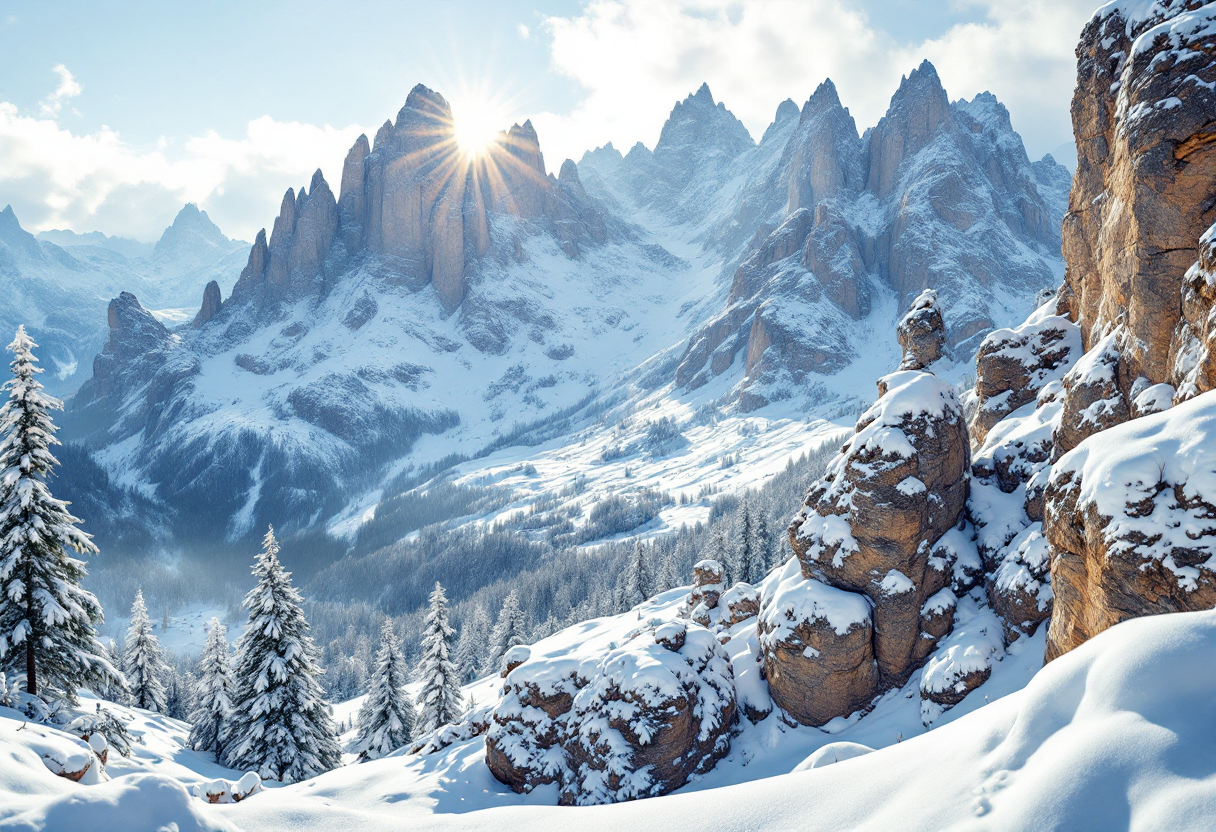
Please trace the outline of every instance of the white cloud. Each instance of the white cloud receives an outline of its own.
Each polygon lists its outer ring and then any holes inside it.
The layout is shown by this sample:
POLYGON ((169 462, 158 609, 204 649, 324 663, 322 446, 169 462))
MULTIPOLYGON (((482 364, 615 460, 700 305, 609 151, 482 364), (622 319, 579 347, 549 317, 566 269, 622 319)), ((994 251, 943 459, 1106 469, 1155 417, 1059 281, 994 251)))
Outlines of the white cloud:
MULTIPOLYGON (((24 226, 31 231, 65 227, 80 231, 95 230, 154 240, 186 201, 197 202, 230 235, 251 239, 259 228, 270 225, 286 187, 304 185, 318 166, 336 190, 346 152, 363 128, 355 125, 340 128, 277 121, 266 115, 249 122, 244 136, 232 138, 211 132, 176 143, 163 138, 152 148, 131 147, 118 132, 104 126, 91 133, 78 133, 62 126, 44 104, 41 116, 23 114, 12 103, 0 102, 0 192, 14 207, 24 226)), ((64 69, 59 87, 47 101, 59 102, 79 94, 80 86, 64 69)))
POLYGON ((62 63, 53 67, 53 71, 59 78, 58 86, 40 105, 41 114, 54 118, 61 110, 64 102, 81 94, 82 88, 73 75, 62 63))
POLYGON ((728 0, 683 0, 663 4, 640 0, 593 0, 578 16, 546 19, 554 68, 586 88, 586 97, 568 114, 543 113, 534 118, 548 157, 560 159, 611 139, 622 150, 640 140, 652 147, 671 106, 705 81, 757 138, 772 119, 778 102, 789 96, 801 104, 824 78, 831 77, 862 130, 880 118, 901 78, 927 56, 935 65, 953 99, 988 89, 1006 102, 1032 153, 1040 153, 1070 138, 1068 106, 1074 81, 1073 46, 1095 0, 1034 0, 1013 4, 996 0, 968 0, 986 9, 986 21, 955 26, 938 38, 903 47, 870 20, 860 4, 836 0, 779 0, 742 4, 728 0))
POLYGON ((520 38, 525 40, 530 38, 531 34, 529 27, 527 25, 520 23, 517 28, 517 31, 520 38))

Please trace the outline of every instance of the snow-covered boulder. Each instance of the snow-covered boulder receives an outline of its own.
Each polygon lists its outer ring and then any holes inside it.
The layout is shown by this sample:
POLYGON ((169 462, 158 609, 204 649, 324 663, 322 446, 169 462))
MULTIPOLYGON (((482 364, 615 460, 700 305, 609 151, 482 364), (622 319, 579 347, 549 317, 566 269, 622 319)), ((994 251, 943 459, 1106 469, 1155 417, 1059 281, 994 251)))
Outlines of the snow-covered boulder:
POLYGON ((105 771, 104 766, 90 744, 56 728, 30 722, 23 724, 19 730, 7 731, 1 736, 4 742, 27 748, 36 754, 48 770, 57 776, 86 785, 92 785, 104 782, 110 779, 105 771))
MULTIPOLYGON (((1063 316, 1036 312, 1029 320, 1016 328, 995 330, 984 339, 976 356, 976 393, 979 405, 970 425, 976 445, 983 444, 988 433, 997 422, 1037 398, 1040 392, 1048 383, 1060 379, 1082 351, 1080 328, 1063 316)), ((1053 303, 1041 312, 1052 311, 1053 303)))
POLYGON ((898 341, 903 351, 900 370, 924 370, 944 355, 946 338, 945 329, 936 291, 926 288, 912 303, 909 310, 900 321, 897 328, 898 341))
POLYGON ((503 657, 503 669, 500 675, 504 678, 517 667, 524 663, 530 658, 531 652, 527 646, 523 645, 516 645, 507 650, 503 657))
POLYGON ((1042 532, 1042 523, 1034 522, 1015 537, 1004 550, 998 565, 988 578, 988 595, 991 606, 1002 616, 1008 639, 1013 640, 1023 633, 1032 634, 1041 622, 1051 619, 1054 594, 1051 584, 1050 573, 1051 552, 1048 543, 1042 532))
POLYGON ((968 487, 969 445, 962 412, 952 387, 929 372, 899 371, 879 380, 880 399, 859 419, 855 433, 809 491, 804 505, 790 526, 790 541, 801 565, 802 576, 863 596, 873 610, 873 648, 880 686, 901 686, 932 650, 937 637, 926 631, 920 615, 926 601, 954 581, 959 545, 939 546, 947 534, 961 525, 968 487))
POLYGON ((257 772, 249 771, 237 781, 229 781, 222 778, 215 779, 194 785, 192 789, 194 796, 212 804, 226 804, 237 803, 263 790, 262 781, 257 772))
POLYGON ((1053 659, 1123 619, 1150 614, 1205 609, 1216 606, 1216 392, 1208 392, 1168 410, 1119 425, 1081 443, 1054 465, 1047 491, 1044 530, 1052 548, 1051 577, 1055 608, 1048 635, 1047 656, 1053 659))
POLYGON ((719 598, 719 606, 722 610, 721 614, 724 625, 731 626, 757 615, 760 607, 760 590, 748 583, 740 581, 735 584, 719 598))
POLYGON ((725 579, 725 572, 722 565, 719 561, 711 559, 704 559, 694 564, 694 581, 688 601, 689 610, 695 610, 698 605, 704 604, 707 609, 714 609, 723 590, 723 583, 725 579))
POLYGON ((664 794, 685 784, 692 775, 707 771, 728 752, 736 708, 733 678, 728 655, 711 632, 693 623, 651 624, 632 633, 626 641, 598 657, 536 659, 524 663, 509 674, 486 735, 486 763, 496 778, 516 791, 525 793, 542 784, 558 784, 562 805, 610 803, 664 794), (674 630, 684 628, 682 639, 674 630))
POLYGON ((758 624, 761 654, 772 701, 788 715, 802 724, 820 726, 835 718, 867 707, 880 685, 879 669, 874 655, 874 627, 871 608, 865 596, 839 589, 803 576, 797 559, 788 561, 775 592, 765 598, 758 624))
POLYGON ((990 678, 994 663, 1004 657, 1003 625, 990 607, 986 606, 983 590, 977 588, 954 604, 954 628, 921 670, 920 684, 922 722, 927 726, 939 718, 944 711, 958 704, 970 693, 990 678))
POLYGON ((1054 460, 1058 458, 1094 434, 1131 419, 1131 409, 1124 387, 1128 371, 1120 347, 1120 332, 1113 332, 1105 337, 1079 359, 1063 380, 1064 402, 1060 420, 1053 434, 1054 460))

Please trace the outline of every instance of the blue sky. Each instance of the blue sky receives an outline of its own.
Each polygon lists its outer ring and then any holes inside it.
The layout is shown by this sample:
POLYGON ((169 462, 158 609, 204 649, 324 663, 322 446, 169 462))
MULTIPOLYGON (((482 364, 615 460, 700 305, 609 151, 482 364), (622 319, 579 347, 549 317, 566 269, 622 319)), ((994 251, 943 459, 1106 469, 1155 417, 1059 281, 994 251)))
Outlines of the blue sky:
POLYGON ((901 76, 926 57, 935 62, 952 99, 989 89, 1006 103, 1034 158, 1069 142, 1068 105, 1075 73, 1072 48, 1095 0, 762 0, 601 0, 390 2, 33 3, 0 1, 0 205, 11 202, 28 229, 67 227, 154 239, 184 201, 198 201, 227 232, 247 239, 271 221, 285 187, 302 184, 319 165, 333 183, 352 139, 394 116, 415 82, 434 87, 454 102, 457 117, 505 128, 514 120, 534 119, 550 166, 609 140, 622 147, 640 140, 652 147, 671 104, 705 81, 757 138, 784 97, 801 103, 830 74, 863 129, 878 120, 901 76))

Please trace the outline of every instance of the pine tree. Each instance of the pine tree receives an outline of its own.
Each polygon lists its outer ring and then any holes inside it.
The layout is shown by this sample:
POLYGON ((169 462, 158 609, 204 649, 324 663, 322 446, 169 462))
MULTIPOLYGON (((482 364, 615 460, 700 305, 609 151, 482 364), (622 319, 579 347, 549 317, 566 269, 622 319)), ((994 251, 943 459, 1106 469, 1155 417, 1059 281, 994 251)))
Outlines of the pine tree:
POLYGON ((24 675, 27 693, 59 695, 74 705, 78 687, 121 684, 121 674, 107 661, 105 648, 97 638, 95 626, 103 621, 103 612, 95 596, 80 587, 86 572, 84 562, 68 555, 68 550, 95 555, 98 551, 87 534, 75 527, 81 521, 70 514, 67 503, 53 498, 47 483, 58 463, 49 448, 58 443, 49 411, 62 409, 62 402, 44 394, 35 376, 42 371, 33 353, 34 343, 21 326, 8 348, 15 356, 10 365, 14 377, 2 386, 9 396, 0 411, 0 671, 10 676, 24 675))
POLYGON ((758 579, 760 568, 756 549, 755 526, 750 500, 745 494, 736 513, 736 534, 731 582, 741 581, 751 583, 758 579))
POLYGON ((653 595, 654 589, 649 566, 647 562, 646 549, 641 542, 635 542, 627 568, 626 576, 624 605, 626 609, 630 609, 647 600, 653 595))
POLYGON ((430 605, 424 626, 423 655, 417 672, 423 686, 418 698, 420 709, 420 733, 428 733, 457 720, 463 713, 463 700, 458 669, 450 658, 451 642, 454 631, 449 625, 446 595, 438 581, 430 596, 430 605))
POLYGON ((103 682, 94 686, 94 692, 103 699, 120 704, 124 704, 128 701, 129 693, 125 678, 121 672, 123 651, 115 641, 103 642, 104 650, 104 657, 115 670, 115 674, 106 678, 103 682))
POLYGON ((189 719, 190 707, 190 692, 193 681, 192 673, 189 680, 175 668, 169 665, 169 675, 166 685, 166 705, 164 713, 169 717, 183 721, 189 719))
POLYGON ((709 539, 708 550, 704 557, 718 561, 726 573, 724 580, 727 585, 733 584, 733 558, 725 532, 725 521, 720 521, 713 524, 709 539))
POLYGON ((226 764, 233 768, 257 771, 261 777, 289 783, 305 779, 339 766, 341 761, 331 709, 324 699, 320 681, 319 651, 313 643, 301 607, 302 600, 278 558, 279 546, 271 526, 252 570, 258 581, 243 601, 248 613, 248 626, 238 642, 235 670, 236 694, 233 704, 233 721, 226 748, 226 764))
POLYGON ((679 555, 678 546, 672 548, 663 556, 656 579, 656 591, 660 593, 665 592, 680 585, 678 559, 679 555))
POLYGON ((229 646, 226 637, 226 629, 214 616, 208 625, 207 640, 198 664, 198 675, 194 684, 190 720, 192 724, 189 740, 190 747, 196 750, 215 753, 217 759, 223 759, 225 743, 232 718, 233 701, 235 694, 235 686, 232 675, 229 646))
POLYGON ((489 652, 487 648, 492 629, 489 617, 483 605, 477 603, 466 617, 461 628, 455 655, 455 661, 460 671, 462 682, 470 682, 489 671, 488 665, 489 652))
POLYGON ((370 691, 358 715, 358 735, 352 750, 363 760, 380 758, 403 746, 412 738, 417 716, 406 692, 407 673, 399 642, 390 622, 386 619, 382 627, 379 649, 370 691))
POLYGON ((525 643, 524 635, 526 628, 524 617, 517 595, 513 590, 505 599, 491 638, 492 647, 489 671, 493 673, 501 670, 504 656, 511 647, 525 643))
POLYGON ((137 591, 131 611, 131 622, 126 636, 123 660, 123 670, 130 688, 133 704, 137 707, 160 713, 167 712, 167 694, 165 680, 171 672, 163 659, 158 640, 153 633, 141 589, 137 591))
POLYGON ((775 566, 774 559, 772 535, 769 523, 767 510, 762 506, 756 511, 755 526, 755 536, 757 552, 757 562, 760 566, 760 574, 755 577, 758 581, 770 570, 775 566))

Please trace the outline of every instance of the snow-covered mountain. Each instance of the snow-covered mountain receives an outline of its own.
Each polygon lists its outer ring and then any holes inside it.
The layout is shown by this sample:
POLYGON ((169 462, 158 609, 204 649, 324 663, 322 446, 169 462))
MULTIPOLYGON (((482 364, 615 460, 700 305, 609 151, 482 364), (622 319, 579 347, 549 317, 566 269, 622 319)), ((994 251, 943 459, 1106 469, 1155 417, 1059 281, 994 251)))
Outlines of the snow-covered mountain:
POLYGON ((25 324, 41 347, 40 354, 48 371, 42 379, 51 392, 64 397, 75 391, 90 375, 92 359, 104 345, 107 332, 106 307, 110 299, 122 291, 134 292, 170 324, 180 322, 199 302, 205 285, 213 279, 230 286, 238 276, 248 243, 228 239, 195 205, 187 204, 154 247, 97 233, 78 234, 68 231, 45 232, 36 237, 24 231, 10 205, 0 215, 0 330, 11 334, 19 324, 25 324))
POLYGON ((997 320, 1023 313, 1037 292, 1058 282, 1062 272, 1059 228, 1069 176, 1050 156, 1032 165, 1004 107, 989 93, 951 104, 932 65, 925 62, 902 81, 885 116, 862 137, 829 79, 817 89, 796 117, 787 101, 758 146, 734 140, 723 107, 715 107, 706 87, 676 107, 651 158, 636 149, 623 159, 604 148, 583 158, 583 166, 595 168, 618 201, 645 206, 664 204, 663 182, 691 182, 687 192, 708 213, 703 241, 739 261, 724 306, 689 339, 675 376, 677 386, 695 388, 728 371, 744 376, 734 391, 746 411, 813 389, 821 400, 840 395, 830 378, 854 364, 871 347, 864 323, 876 309, 905 308, 924 288, 934 288, 950 313, 948 339, 965 361, 997 320), (687 160, 703 153, 709 163, 693 174, 687 160), (752 237, 740 256, 731 246, 744 235, 752 237))
POLYGON ((652 152, 639 145, 623 158, 608 146, 548 173, 532 125, 513 126, 486 157, 470 159, 456 149, 448 106, 440 95, 420 86, 371 142, 362 136, 348 153, 338 196, 318 173, 305 189, 288 190, 270 236, 260 234, 230 298, 213 291, 192 325, 171 333, 128 295, 111 304, 109 340, 71 410, 69 435, 86 442, 113 477, 144 484, 200 534, 237 539, 271 521, 288 533, 368 515, 394 479, 510 445, 562 440, 583 445, 606 410, 619 419, 644 406, 632 429, 644 434, 661 413, 685 427, 704 406, 740 415, 777 401, 759 419, 847 418, 873 398, 869 378, 899 353, 889 336, 901 298, 935 283, 969 312, 952 330, 961 361, 988 327, 1015 322, 1061 271, 1054 220, 1063 212, 1058 170, 1048 161, 1031 166, 1004 110, 990 95, 950 105, 930 65, 906 78, 884 122, 861 139, 828 81, 802 110, 785 101, 759 145, 705 86, 675 106, 652 152))

